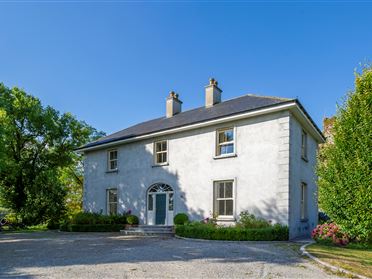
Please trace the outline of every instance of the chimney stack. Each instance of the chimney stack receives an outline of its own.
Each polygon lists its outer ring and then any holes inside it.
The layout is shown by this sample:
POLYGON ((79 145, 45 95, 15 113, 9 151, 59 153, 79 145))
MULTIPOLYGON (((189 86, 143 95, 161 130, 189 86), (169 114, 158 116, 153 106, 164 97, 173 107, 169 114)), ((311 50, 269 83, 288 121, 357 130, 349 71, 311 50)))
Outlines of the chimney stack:
POLYGON ((172 90, 166 100, 166 117, 168 118, 173 116, 181 112, 181 108, 182 102, 178 97, 180 96, 173 91, 172 90))
POLYGON ((209 83, 210 84, 205 87, 205 106, 208 107, 212 107, 212 106, 221 102, 221 96, 222 90, 218 87, 218 83, 214 78, 210 78, 209 83))

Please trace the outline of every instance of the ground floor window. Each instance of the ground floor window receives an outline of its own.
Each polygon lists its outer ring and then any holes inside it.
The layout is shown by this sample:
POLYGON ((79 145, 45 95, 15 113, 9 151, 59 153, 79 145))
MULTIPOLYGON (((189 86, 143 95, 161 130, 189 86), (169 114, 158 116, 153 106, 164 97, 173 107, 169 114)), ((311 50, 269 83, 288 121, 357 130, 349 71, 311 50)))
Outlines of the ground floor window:
POLYGON ((216 181, 214 184, 214 214, 219 217, 233 217, 234 213, 234 201, 233 180, 229 180, 227 181, 216 181))
POLYGON ((117 189, 107 189, 106 193, 107 197, 107 214, 109 215, 113 215, 117 214, 118 209, 117 200, 117 189))
POLYGON ((301 220, 307 220, 307 184, 303 182, 301 184, 301 190, 300 207, 300 212, 301 220))

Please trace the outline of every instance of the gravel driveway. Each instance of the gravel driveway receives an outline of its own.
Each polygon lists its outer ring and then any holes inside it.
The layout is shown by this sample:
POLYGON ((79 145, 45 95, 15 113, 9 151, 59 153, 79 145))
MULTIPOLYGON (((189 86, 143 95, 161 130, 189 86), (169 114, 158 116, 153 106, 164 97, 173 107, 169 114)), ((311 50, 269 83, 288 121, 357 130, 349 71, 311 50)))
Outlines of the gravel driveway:
POLYGON ((194 241, 172 238, 132 238, 112 233, 74 233, 45 232, 37 233, 0 234, 0 278, 130 278, 134 277, 183 278, 214 278, 218 277, 235 278, 333 278, 333 275, 328 274, 308 260, 300 256, 298 252, 299 245, 291 243, 245 242, 239 242, 194 241))

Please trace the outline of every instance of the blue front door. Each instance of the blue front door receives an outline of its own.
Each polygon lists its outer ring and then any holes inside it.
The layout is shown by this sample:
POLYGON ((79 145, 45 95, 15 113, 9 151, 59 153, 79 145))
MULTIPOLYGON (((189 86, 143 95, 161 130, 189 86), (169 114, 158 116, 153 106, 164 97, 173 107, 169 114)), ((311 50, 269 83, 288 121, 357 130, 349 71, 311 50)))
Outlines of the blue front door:
POLYGON ((158 225, 163 225, 165 224, 166 216, 166 194, 157 194, 156 197, 156 213, 155 224, 158 225))

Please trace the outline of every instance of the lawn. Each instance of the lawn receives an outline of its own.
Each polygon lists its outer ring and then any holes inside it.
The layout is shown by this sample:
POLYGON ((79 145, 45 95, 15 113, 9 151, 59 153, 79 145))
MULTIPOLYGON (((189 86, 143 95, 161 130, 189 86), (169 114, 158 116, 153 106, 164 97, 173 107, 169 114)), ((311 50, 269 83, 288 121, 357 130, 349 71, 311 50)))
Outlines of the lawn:
POLYGON ((372 277, 372 247, 366 247, 350 244, 346 247, 339 247, 331 245, 327 245, 315 243, 310 245, 306 249, 307 251, 321 260, 325 262, 352 272, 368 277, 372 277))
POLYGON ((3 226, 1 232, 6 233, 19 233, 32 232, 47 231, 48 229, 46 224, 39 224, 41 225, 28 226, 24 228, 19 228, 15 229, 11 227, 7 226, 3 226))

